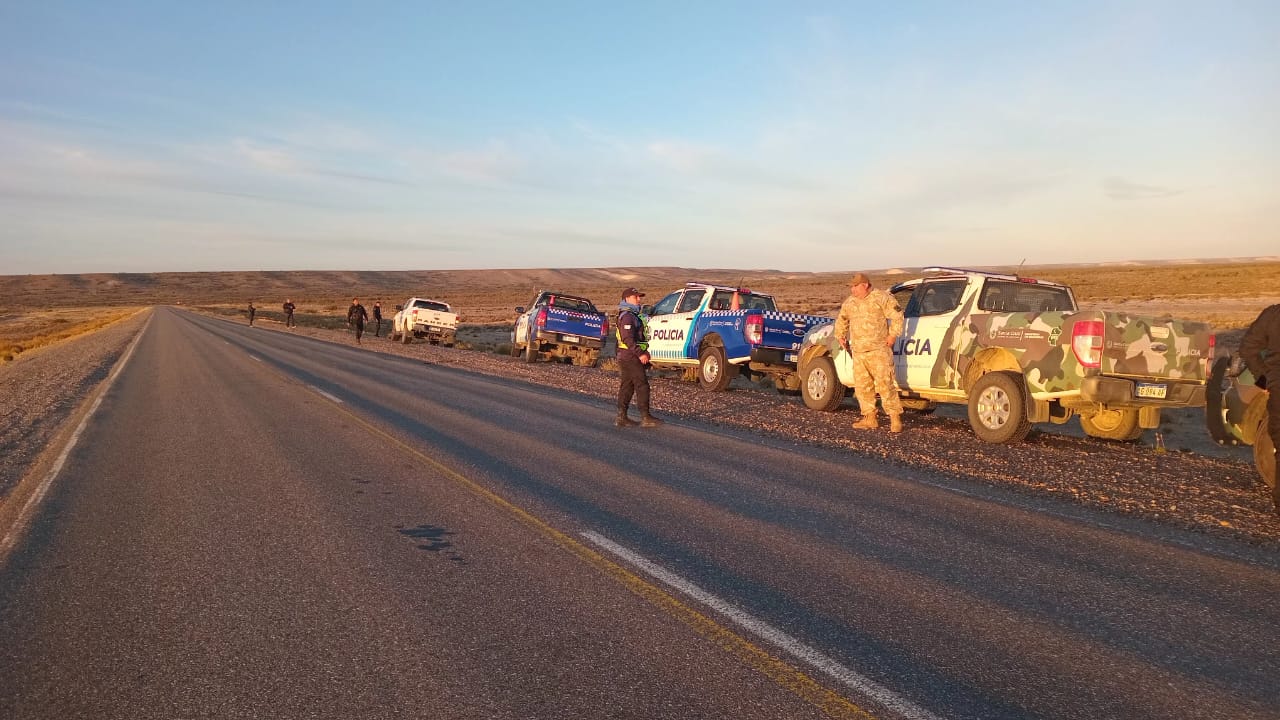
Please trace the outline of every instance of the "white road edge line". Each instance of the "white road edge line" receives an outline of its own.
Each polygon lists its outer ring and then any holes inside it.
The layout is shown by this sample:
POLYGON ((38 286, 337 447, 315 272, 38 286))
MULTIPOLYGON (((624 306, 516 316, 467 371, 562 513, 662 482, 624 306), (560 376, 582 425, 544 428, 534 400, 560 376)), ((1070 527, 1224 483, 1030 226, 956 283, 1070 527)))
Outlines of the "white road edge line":
POLYGON ((25 529, 36 509, 45 496, 58 475, 87 425, 96 412, 117 377, 126 365, 151 322, 149 317, 147 322, 135 337, 113 370, 109 375, 93 403, 73 432, 66 445, 59 454, 53 465, 19 512, 14 523, 0 542, 0 560, 3 560, 25 529))
POLYGON ((262 363, 263 361, 258 357, 251 354, 249 354, 248 357, 253 360, 257 362, 262 363))
POLYGON ((337 404, 343 404, 343 401, 337 397, 313 385, 309 385, 315 392, 337 404))
POLYGON ((652 577, 709 607, 752 634, 802 660, 849 688, 868 697, 911 720, 943 720, 939 717, 873 681, 842 665, 836 660, 816 649, 807 645, 704 590, 694 584, 601 535, 591 530, 580 534, 591 543, 630 563, 652 577))

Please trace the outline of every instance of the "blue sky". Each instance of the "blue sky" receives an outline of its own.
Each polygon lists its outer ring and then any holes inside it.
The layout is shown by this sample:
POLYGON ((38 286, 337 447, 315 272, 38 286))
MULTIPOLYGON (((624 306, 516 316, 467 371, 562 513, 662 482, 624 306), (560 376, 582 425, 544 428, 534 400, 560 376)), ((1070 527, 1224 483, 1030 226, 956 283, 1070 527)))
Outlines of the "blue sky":
POLYGON ((0 274, 200 270, 371 269, 669 266, 823 271, 909 266, 1081 262, 1280 254, 1280 3, 1151 1, 830 3, 754 2, 66 3, 0 2, 0 274))

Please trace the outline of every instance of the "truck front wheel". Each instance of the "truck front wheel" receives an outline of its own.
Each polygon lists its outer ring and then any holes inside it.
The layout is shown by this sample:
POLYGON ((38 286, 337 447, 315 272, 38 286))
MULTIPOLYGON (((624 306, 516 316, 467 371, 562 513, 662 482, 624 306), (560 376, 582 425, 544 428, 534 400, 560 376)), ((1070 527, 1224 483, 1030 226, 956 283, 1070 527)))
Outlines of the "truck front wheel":
POLYGON ((1020 441, 1025 439, 1032 426, 1026 415, 1026 403, 1022 376, 1010 372, 994 371, 982 375, 975 385, 971 393, 968 406, 968 418, 976 436, 984 442, 1000 444, 1020 441))
POLYGON ((1104 409, 1096 413, 1080 415, 1080 423, 1085 433, 1092 437, 1120 441, 1133 441, 1142 435, 1144 429, 1139 426, 1139 413, 1137 409, 1104 409))
POLYGON ((733 376, 726 360, 723 348, 709 344, 701 350, 698 377, 699 384, 706 389, 717 392, 726 390, 733 376))
POLYGON ((801 387, 803 400, 807 407, 818 411, 829 412, 835 411, 840 405, 845 395, 845 387, 839 380, 833 360, 828 356, 824 355, 813 359, 806 368, 801 387))

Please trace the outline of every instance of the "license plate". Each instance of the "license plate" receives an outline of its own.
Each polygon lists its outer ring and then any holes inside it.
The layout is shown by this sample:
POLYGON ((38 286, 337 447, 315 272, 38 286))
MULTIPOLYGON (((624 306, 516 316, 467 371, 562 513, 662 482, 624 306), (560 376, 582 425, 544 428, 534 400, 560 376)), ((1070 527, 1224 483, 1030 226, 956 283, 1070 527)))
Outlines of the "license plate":
POLYGON ((785 362, 795 362, 797 357, 796 353, 786 353, 785 356, 785 362))
POLYGON ((579 336, 573 335, 562 335, 562 339, 564 342, 575 343, 579 342, 580 340, 579 336))
POLYGON ((1163 384, 1142 383, 1138 383, 1136 389, 1136 397, 1164 399, 1167 395, 1167 386, 1163 384))

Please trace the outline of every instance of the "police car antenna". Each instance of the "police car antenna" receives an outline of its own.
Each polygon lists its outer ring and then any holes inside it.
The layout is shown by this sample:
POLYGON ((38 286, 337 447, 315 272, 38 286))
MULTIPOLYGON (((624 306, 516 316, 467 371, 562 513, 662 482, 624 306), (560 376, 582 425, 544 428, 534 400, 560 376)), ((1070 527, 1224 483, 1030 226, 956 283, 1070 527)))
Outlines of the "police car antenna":
POLYGON ((1014 275, 1016 277, 1020 277, 1021 273, 1020 272, 1026 262, 1026 258, 1024 257, 1015 270, 1014 275))

